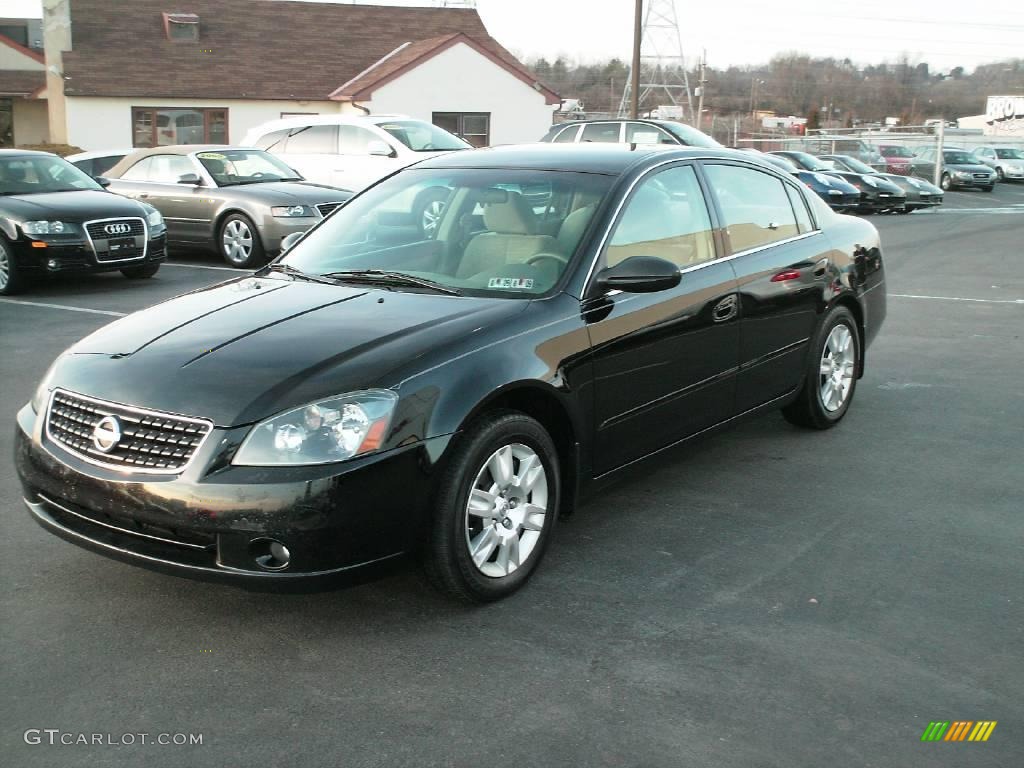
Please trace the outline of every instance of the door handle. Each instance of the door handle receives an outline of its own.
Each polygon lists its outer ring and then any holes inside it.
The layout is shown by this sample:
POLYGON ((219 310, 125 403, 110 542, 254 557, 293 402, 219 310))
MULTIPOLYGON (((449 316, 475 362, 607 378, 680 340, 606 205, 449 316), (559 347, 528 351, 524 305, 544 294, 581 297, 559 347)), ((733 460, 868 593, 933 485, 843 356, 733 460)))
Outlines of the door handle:
POLYGON ((736 316, 738 304, 736 294, 730 294, 719 301, 714 307, 712 311, 712 315, 714 322, 724 322, 736 316))

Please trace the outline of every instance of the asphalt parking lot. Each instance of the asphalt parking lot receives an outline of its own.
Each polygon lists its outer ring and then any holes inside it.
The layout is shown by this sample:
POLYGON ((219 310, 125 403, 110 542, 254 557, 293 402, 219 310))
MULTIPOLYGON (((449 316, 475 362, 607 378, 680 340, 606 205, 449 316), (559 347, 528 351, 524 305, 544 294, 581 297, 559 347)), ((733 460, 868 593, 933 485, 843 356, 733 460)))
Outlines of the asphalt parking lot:
POLYGON ((545 564, 528 587, 503 603, 473 609, 450 604, 423 585, 412 566, 376 583, 315 595, 262 595, 155 574, 96 556, 45 533, 26 515, 11 460, 14 415, 60 350, 118 315, 232 276, 210 255, 186 253, 142 284, 107 275, 43 284, 25 296, 0 300, 0 512, 3 516, 0 604, 2 763, 11 766, 332 766, 745 766, 1019 766, 1024 752, 1024 378, 1024 184, 1003 185, 991 194, 954 191, 942 211, 873 219, 883 235, 888 274, 889 316, 845 422, 830 433, 804 433, 771 414, 665 457, 639 471, 562 523, 545 564), (198 746, 25 744, 26 729, 58 729, 75 734, 202 733, 198 746), (998 720, 987 743, 921 743, 921 734, 931 720, 998 720))

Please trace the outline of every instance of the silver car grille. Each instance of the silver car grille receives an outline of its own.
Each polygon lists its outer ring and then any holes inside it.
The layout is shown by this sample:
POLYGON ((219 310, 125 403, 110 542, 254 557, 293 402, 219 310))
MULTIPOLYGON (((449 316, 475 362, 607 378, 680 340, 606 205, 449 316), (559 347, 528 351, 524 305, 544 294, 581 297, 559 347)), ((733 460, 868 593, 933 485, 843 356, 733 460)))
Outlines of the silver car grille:
POLYGON ((98 262, 117 262, 143 258, 146 254, 147 242, 147 231, 143 219, 133 217, 90 221, 85 223, 85 230, 98 262))
POLYGON ((178 473, 186 467, 212 429, 212 423, 206 420, 147 410, 101 400, 57 389, 51 397, 45 424, 47 436, 68 451, 93 464, 114 469, 150 473, 178 473), (105 450, 97 446, 96 430, 101 421, 111 424, 107 417, 112 418, 121 437, 108 447, 110 431, 106 441, 100 440, 105 450))

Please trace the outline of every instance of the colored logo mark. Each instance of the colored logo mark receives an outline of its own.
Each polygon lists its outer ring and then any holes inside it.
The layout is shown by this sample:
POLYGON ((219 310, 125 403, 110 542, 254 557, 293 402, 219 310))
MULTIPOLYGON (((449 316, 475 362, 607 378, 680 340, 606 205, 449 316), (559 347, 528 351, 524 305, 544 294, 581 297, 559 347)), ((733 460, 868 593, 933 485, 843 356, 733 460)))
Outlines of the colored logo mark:
POLYGON ((970 741, 975 742, 988 741, 998 721, 931 721, 921 736, 921 741, 970 741))

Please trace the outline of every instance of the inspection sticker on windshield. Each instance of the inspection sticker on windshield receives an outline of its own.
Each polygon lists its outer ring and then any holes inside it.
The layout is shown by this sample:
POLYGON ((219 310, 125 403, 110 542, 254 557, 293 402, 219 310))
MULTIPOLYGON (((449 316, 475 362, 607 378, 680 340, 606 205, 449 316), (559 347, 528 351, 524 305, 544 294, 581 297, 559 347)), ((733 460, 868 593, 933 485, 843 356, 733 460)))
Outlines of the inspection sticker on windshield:
POLYGON ((526 278, 497 277, 489 279, 488 288, 513 289, 532 289, 534 285, 534 280, 526 278))
POLYGON ((220 153, 210 152, 203 152, 196 155, 199 159, 209 159, 226 160, 228 159, 226 155, 220 153))

